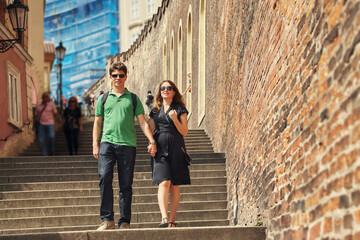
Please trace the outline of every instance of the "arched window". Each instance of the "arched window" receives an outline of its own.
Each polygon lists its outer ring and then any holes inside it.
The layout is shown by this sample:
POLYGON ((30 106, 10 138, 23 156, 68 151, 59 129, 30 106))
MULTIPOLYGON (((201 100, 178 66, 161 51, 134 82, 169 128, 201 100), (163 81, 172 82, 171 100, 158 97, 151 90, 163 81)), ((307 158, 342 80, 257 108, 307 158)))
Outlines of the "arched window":
POLYGON ((163 80, 169 79, 167 77, 167 48, 166 39, 164 40, 163 55, 163 80))
POLYGON ((190 118, 192 111, 192 103, 191 99, 192 95, 192 88, 191 83, 192 85, 192 21, 191 6, 190 4, 188 12, 187 25, 187 36, 186 63, 186 75, 187 73, 186 82, 186 89, 188 89, 185 96, 186 96, 186 106, 189 112, 188 118, 190 118))
POLYGON ((175 80, 174 69, 175 66, 173 65, 175 64, 174 59, 174 34, 173 30, 171 36, 171 40, 170 57, 170 79, 171 81, 176 82, 175 80))
POLYGON ((198 100, 199 98, 198 107, 198 125, 200 125, 202 121, 205 116, 205 65, 206 67, 205 59, 205 55, 206 51, 205 46, 206 40, 205 42, 206 32, 206 1, 204 0, 200 0, 200 7, 199 28, 199 74, 198 95, 198 100))
POLYGON ((182 49, 182 24, 181 20, 180 20, 178 32, 178 41, 177 58, 177 86, 181 94, 183 92, 182 83, 182 76, 183 72, 182 69, 182 56, 183 58, 182 49))

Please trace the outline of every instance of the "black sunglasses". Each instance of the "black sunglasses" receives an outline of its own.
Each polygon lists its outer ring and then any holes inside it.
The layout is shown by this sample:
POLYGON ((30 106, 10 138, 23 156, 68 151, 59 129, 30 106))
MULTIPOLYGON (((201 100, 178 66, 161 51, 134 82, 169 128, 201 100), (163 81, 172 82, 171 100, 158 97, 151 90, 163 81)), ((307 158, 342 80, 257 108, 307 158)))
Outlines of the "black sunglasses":
POLYGON ((118 77, 123 78, 125 77, 125 74, 117 74, 119 75, 115 74, 112 74, 111 77, 115 79, 118 77))
POLYGON ((166 86, 168 87, 163 86, 160 88, 162 92, 163 91, 165 90, 165 89, 169 91, 172 91, 173 89, 173 87, 171 86, 166 86))

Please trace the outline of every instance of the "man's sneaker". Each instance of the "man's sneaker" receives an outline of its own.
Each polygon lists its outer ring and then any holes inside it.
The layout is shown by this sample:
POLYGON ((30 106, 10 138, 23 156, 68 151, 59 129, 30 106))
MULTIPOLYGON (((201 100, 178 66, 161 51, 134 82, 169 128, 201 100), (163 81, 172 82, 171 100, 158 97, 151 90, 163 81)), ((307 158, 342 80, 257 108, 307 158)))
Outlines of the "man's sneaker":
POLYGON ((130 224, 126 222, 122 222, 119 228, 122 229, 130 229, 130 224))
POLYGON ((97 229, 99 231, 113 229, 115 229, 115 225, 114 221, 110 221, 104 220, 106 221, 103 221, 97 229))

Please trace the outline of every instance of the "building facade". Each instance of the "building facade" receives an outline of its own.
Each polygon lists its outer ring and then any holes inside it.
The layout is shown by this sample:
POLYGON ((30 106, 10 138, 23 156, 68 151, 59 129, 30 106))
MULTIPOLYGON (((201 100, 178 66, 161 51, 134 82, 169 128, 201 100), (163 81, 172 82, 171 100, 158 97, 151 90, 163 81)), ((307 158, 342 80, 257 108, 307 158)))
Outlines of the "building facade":
MULTIPOLYGON (((88 1, 70 0, 47 0, 45 8, 45 20, 44 24, 45 34, 45 40, 54 42, 57 47, 61 40, 66 50, 65 58, 62 62, 62 93, 67 97, 74 95, 82 95, 85 88, 89 88, 93 84, 105 73, 106 58, 110 55, 115 54, 119 52, 119 32, 118 28, 119 22, 119 13, 118 0, 92 0, 88 1)), ((59 79, 58 79, 55 71, 51 72, 51 96, 56 97, 58 90, 59 79)))
MULTIPOLYGON (((0 54, 0 91, 0 108, 2 112, 0 115, 0 157, 16 156, 30 144, 34 140, 35 136, 32 129, 33 113, 33 107, 39 97, 37 92, 48 90, 44 78, 45 73, 44 66, 44 44, 42 30, 37 27, 42 24, 44 13, 44 1, 37 1, 43 4, 34 4, 34 1, 25 1, 20 1, 29 7, 25 28, 21 44, 17 43, 7 51, 0 54)), ((12 1, 0 0, 0 40, 13 39, 17 37, 17 33, 13 31, 6 8, 12 1)))
POLYGON ((139 37, 147 21, 152 20, 153 15, 158 11, 158 7, 161 6, 162 0, 119 0, 120 8, 119 12, 120 16, 120 24, 121 40, 120 42, 121 46, 120 48, 122 52, 127 51, 135 40, 139 37))
POLYGON ((259 222, 267 226, 267 239, 360 239, 360 68, 360 2, 336 0, 297 1, 247 0, 226 1, 204 0, 187 0, 181 1, 167 0, 162 3, 161 11, 147 24, 138 39, 126 53, 108 58, 108 64, 117 61, 124 61, 130 71, 126 83, 128 89, 144 100, 148 89, 156 93, 160 82, 164 79, 172 79, 184 92, 191 82, 191 90, 184 95, 189 113, 189 127, 204 129, 209 135, 216 151, 226 152, 229 217, 232 225, 253 226, 259 222))

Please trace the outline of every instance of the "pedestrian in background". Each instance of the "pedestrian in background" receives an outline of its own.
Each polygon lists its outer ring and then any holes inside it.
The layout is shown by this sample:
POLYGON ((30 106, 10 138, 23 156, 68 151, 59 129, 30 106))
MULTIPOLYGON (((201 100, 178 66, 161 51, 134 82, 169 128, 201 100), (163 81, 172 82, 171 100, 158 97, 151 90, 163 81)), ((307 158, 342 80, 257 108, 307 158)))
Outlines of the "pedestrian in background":
POLYGON ((90 118, 91 116, 91 97, 88 95, 86 95, 84 99, 85 107, 85 117, 90 118))
POLYGON ((77 98, 73 96, 69 98, 68 107, 64 110, 63 117, 63 130, 66 137, 67 145, 70 156, 74 154, 77 155, 78 151, 78 138, 79 132, 83 132, 81 110, 79 106, 78 105, 77 98))
POLYGON ((153 184, 158 184, 158 202, 160 210, 162 216, 162 220, 159 227, 176 227, 175 219, 180 199, 180 190, 179 185, 191 184, 189 170, 185 155, 185 145, 183 137, 187 135, 188 131, 188 127, 187 116, 188 112, 185 106, 182 96, 173 82, 169 80, 165 80, 160 84, 156 98, 155 107, 150 113, 150 128, 154 135, 155 140, 157 144, 157 154, 151 159, 152 175, 153 184), (170 216, 168 219, 168 213, 169 191, 170 193, 170 216))
POLYGON ((149 115, 153 107, 153 103, 154 97, 149 89, 148 94, 149 95, 147 95, 145 103, 147 107, 149 115))
POLYGON ((76 98, 78 103, 78 107, 81 109, 83 104, 82 101, 82 99, 79 94, 76 96, 76 98))
POLYGON ((38 132, 40 145, 43 157, 48 155, 52 156, 54 153, 55 131, 55 125, 54 116, 60 123, 59 115, 57 111, 56 107, 54 103, 50 102, 50 96, 46 91, 42 95, 42 102, 36 106, 35 111, 35 121, 39 121, 38 132))

